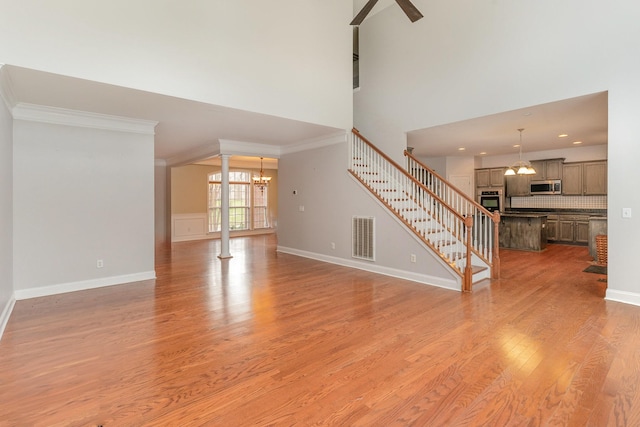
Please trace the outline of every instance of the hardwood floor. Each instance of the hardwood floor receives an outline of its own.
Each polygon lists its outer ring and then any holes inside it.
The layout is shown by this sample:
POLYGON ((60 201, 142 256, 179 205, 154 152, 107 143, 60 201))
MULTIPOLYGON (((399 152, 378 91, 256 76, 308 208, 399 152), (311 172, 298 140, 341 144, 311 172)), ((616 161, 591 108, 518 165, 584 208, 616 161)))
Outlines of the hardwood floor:
POLYGON ((640 308, 603 300, 606 284, 600 275, 582 272, 590 260, 585 247, 551 245, 543 254, 502 250, 502 278, 469 295, 275 252, 274 235, 232 239, 232 260, 218 260, 218 241, 183 242, 158 250, 156 280, 17 302, 0 344, 0 426, 243 426, 247 425, 460 426, 640 426, 640 308))

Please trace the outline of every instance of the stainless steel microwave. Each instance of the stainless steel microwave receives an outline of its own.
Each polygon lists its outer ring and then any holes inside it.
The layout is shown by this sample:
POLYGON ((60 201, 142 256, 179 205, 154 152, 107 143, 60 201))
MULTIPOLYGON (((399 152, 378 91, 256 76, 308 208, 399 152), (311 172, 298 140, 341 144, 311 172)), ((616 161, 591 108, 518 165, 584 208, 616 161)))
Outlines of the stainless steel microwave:
POLYGON ((561 180, 547 180, 543 181, 530 181, 530 195, 560 195, 562 192, 562 185, 561 180))

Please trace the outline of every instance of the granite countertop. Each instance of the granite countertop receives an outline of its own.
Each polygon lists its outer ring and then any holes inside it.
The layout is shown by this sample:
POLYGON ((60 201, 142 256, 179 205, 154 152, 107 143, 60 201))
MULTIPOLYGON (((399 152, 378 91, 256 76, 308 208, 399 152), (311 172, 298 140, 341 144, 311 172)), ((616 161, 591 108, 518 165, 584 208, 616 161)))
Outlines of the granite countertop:
POLYGON ((524 214, 535 213, 543 215, 555 215, 559 214, 570 215, 584 215, 592 217, 602 217, 606 218, 607 214, 607 209, 564 209, 542 208, 508 208, 500 215, 517 214, 524 214))
POLYGON ((547 217, 547 214, 543 213, 529 212, 531 213, 517 212, 507 212, 503 213, 500 213, 501 217, 512 217, 533 218, 542 218, 547 217))

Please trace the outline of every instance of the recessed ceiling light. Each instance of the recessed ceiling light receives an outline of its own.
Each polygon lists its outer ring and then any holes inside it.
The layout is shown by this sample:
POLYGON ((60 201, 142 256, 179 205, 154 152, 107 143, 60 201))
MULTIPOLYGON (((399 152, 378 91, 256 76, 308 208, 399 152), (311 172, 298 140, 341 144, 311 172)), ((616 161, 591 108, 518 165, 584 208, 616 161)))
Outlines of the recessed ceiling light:
POLYGON ((564 138, 568 137, 568 134, 564 133, 560 134, 557 136, 560 138, 564 138))
POLYGON ((513 148, 518 148, 521 146, 518 144, 514 145, 513 144, 513 148))
POLYGON ((478 154, 482 155, 486 155, 488 153, 486 152, 481 152, 478 154))
POLYGON ((571 143, 574 145, 582 144, 582 141, 575 141, 571 143))
POLYGON ((457 149, 459 150, 457 151, 464 151, 467 149, 463 147, 461 147, 457 149))
POLYGON ((530 112, 526 112, 522 115, 526 116, 530 116, 533 114, 530 112))

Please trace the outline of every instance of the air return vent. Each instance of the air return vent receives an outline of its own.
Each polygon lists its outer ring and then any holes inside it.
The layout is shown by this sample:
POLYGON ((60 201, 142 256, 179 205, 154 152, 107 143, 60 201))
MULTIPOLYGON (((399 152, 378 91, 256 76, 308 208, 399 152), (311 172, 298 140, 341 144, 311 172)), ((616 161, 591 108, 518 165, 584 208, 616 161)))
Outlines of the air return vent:
POLYGON ((375 261, 375 236, 374 232, 375 220, 373 217, 362 217, 354 216, 352 219, 352 257, 365 260, 375 261))

